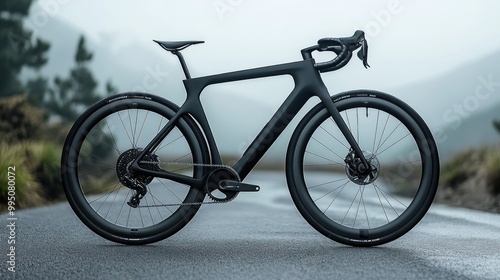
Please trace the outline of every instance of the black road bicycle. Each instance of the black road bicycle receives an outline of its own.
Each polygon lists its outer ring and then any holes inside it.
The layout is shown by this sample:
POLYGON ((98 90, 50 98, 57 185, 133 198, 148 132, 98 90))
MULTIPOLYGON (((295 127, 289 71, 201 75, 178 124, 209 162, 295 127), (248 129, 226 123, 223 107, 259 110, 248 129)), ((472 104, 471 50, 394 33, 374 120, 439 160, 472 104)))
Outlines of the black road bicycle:
POLYGON ((176 233, 192 219, 202 204, 212 204, 230 202, 241 192, 259 192, 260 186, 242 182, 293 118, 311 97, 318 97, 320 102, 305 115, 296 128, 289 143, 286 158, 286 179, 292 199, 302 216, 319 232, 335 241, 354 246, 372 246, 387 243, 405 234, 421 220, 432 203, 437 187, 439 175, 439 160, 436 145, 431 132, 418 114, 409 106, 395 97, 374 90, 355 90, 331 96, 323 83, 320 73, 338 70, 351 60, 353 51, 359 49, 357 54, 367 69, 368 46, 362 31, 356 31, 352 37, 320 39, 317 45, 302 49, 302 61, 196 78, 192 78, 180 51, 201 41, 154 41, 178 57, 186 78, 183 82, 188 96, 180 107, 163 98, 149 94, 130 92, 107 97, 91 107, 78 118, 67 136, 62 156, 62 178, 67 199, 78 217, 94 232, 112 241, 127 244, 145 244, 159 241, 176 233), (295 88, 240 158, 231 167, 223 162, 200 100, 200 94, 207 85, 288 74, 294 79, 295 88), (330 51, 336 54, 335 58, 326 62, 316 62, 312 56, 313 51, 330 51))

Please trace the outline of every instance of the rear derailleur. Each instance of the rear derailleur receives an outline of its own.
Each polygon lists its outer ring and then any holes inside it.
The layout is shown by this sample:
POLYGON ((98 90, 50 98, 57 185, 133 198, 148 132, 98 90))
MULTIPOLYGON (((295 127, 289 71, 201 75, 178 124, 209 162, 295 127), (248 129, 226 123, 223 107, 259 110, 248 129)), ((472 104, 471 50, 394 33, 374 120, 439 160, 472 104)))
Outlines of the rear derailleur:
POLYGON ((139 180, 138 179, 130 178, 130 175, 126 174, 128 175, 123 176, 124 181, 126 182, 126 186, 130 188, 135 192, 134 194, 127 203, 130 207, 137 208, 139 205, 141 199, 147 194, 147 190, 146 185, 139 180))
MULTIPOLYGON (((139 148, 132 148, 122 153, 117 160, 116 167, 117 176, 121 184, 133 191, 133 195, 127 203, 130 207, 137 208, 139 205, 142 198, 147 194, 147 190, 146 186, 153 180, 153 176, 134 174, 131 165, 143 150, 139 148)), ((149 170, 160 171, 159 160, 156 154, 146 153, 143 158, 144 163, 142 167, 149 170)))

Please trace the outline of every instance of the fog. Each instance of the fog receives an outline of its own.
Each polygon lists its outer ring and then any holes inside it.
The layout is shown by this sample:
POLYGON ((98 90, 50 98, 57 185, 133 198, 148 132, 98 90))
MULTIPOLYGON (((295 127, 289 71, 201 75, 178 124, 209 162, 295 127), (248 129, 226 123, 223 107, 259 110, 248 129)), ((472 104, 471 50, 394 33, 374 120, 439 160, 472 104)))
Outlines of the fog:
MULTIPOLYGON (((36 34, 44 34, 51 21, 57 21, 87 36, 96 52, 96 64, 103 56, 114 57, 116 64, 97 67, 96 72, 101 80, 111 79, 121 91, 140 89, 160 95, 181 104, 185 96, 182 86, 183 73, 175 57, 158 47, 152 40, 206 40, 205 44, 193 46, 183 52, 193 77, 300 60, 300 49, 316 44, 317 40, 324 37, 349 37, 358 29, 365 30, 368 40, 370 69, 365 69, 356 57, 342 70, 322 75, 332 94, 350 89, 369 88, 388 91, 407 102, 419 112, 433 129, 446 125, 446 120, 443 116, 450 107, 472 95, 479 76, 496 81, 499 73, 494 73, 475 62, 500 51, 500 36, 498 36, 500 1, 439 1, 421 0, 350 1, 330 0, 326 1, 284 0, 275 1, 249 0, 168 1, 154 0, 145 2, 129 1, 96 1, 54 0, 39 2, 33 9, 30 22, 36 34), (472 87, 458 91, 449 82, 450 90, 434 94, 416 95, 411 89, 418 85, 425 85, 439 80, 457 69, 473 69, 478 70, 467 77, 472 87), (154 87, 144 86, 144 79, 149 74, 162 78, 154 87), (125 69, 133 69, 139 75, 135 78, 122 74, 125 69)), ((263 79, 210 87, 202 97, 219 143, 230 153, 241 153, 252 138, 268 120, 293 87, 292 80, 284 76, 273 79, 263 79)), ((485 108, 500 100, 494 95, 486 101, 481 100, 478 108, 485 108)), ((317 101, 311 100, 308 109, 317 101)), ((329 58, 319 55, 318 60, 329 58)), ((66 64, 72 64, 69 56, 66 64)))
POLYGON ((67 4, 61 4, 59 13, 55 16, 80 29, 98 43, 107 45, 117 53, 131 43, 139 43, 150 50, 152 39, 169 40, 205 40, 207 44, 198 46, 189 51, 188 58, 192 62, 195 74, 200 75, 290 61, 300 59, 299 50, 315 43, 319 38, 349 36, 357 29, 365 30, 370 44, 372 70, 368 73, 359 67, 350 70, 348 76, 362 73, 365 83, 375 83, 383 77, 392 77, 392 82, 385 78, 384 84, 399 85, 431 77, 500 49, 500 38, 494 34, 498 34, 500 3, 496 1, 421 1, 399 0, 371 1, 306 1, 302 0, 272 1, 224 0, 196 1, 151 1, 139 4, 135 1, 72 1, 66 0, 67 4))

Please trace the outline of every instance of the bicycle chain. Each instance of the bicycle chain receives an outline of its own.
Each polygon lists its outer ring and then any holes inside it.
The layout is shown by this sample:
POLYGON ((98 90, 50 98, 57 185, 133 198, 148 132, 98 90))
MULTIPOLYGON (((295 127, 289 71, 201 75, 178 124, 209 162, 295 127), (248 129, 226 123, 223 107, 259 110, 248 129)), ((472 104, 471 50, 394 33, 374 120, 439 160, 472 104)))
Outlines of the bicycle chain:
MULTIPOLYGON (((146 161, 142 161, 139 163, 147 164, 170 165, 190 166, 197 167, 195 166, 202 167, 206 167, 225 168, 230 169, 238 178, 238 182, 240 179, 238 173, 230 166, 226 165, 214 164, 192 163, 170 162, 162 162, 146 161)), ((187 203, 181 203, 159 204, 149 205, 143 206, 139 205, 138 208, 147 208, 160 207, 183 206, 193 206, 207 204, 220 204, 227 203, 233 200, 237 196, 235 196, 230 199, 222 201, 193 202, 187 203)))

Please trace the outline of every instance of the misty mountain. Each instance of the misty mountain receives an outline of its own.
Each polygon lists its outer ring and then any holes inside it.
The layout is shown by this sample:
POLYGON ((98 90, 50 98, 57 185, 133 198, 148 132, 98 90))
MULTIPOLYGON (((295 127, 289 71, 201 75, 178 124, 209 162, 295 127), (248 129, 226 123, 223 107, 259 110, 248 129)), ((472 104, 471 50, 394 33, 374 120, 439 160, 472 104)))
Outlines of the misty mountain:
POLYGON ((496 131, 492 123, 493 120, 500 120, 500 103, 497 104, 487 109, 472 113, 469 117, 460 120, 457 118, 454 123, 446 126, 437 133, 434 130, 442 163, 447 160, 448 160, 454 155, 466 149, 496 145, 500 144, 500 133, 496 131))
MULTIPOLYGON (((384 90, 399 97, 412 106, 424 119, 434 133, 438 143, 441 157, 446 160, 454 153, 466 148, 495 143, 500 139, 491 124, 492 118, 500 119, 500 93, 500 69, 498 65, 500 58, 500 52, 496 52, 476 61, 471 61, 454 70, 434 78, 395 88, 391 87, 389 79, 384 90)), ((138 43, 124 45, 114 41, 112 37, 97 41, 87 38, 88 47, 94 54, 90 67, 102 87, 107 80, 111 80, 120 92, 135 91, 154 93, 179 104, 185 99, 185 93, 182 83, 183 75, 177 59, 151 42, 150 48, 138 43)), ((278 98, 284 100, 292 85, 282 87, 257 80, 243 85, 217 89, 208 88, 202 99, 222 152, 230 154, 241 154, 253 138, 272 115, 279 105, 267 102, 267 95, 276 93, 268 91, 279 87, 285 91, 278 93, 278 98), (236 123, 233 119, 242 121, 236 123)), ((50 42, 49 63, 41 69, 40 74, 51 79, 56 75, 66 76, 69 70, 74 64, 74 55, 80 31, 52 17, 45 26, 36 31, 36 35, 50 42)), ((266 159, 278 158, 282 161, 289 137, 298 119, 295 119, 266 159)), ((187 55, 188 66, 196 73, 196 64, 191 62, 187 55)))
POLYGON ((448 159, 456 153, 465 149, 498 143, 500 138, 492 126, 492 119, 500 119, 500 68, 498 64, 500 60, 500 52, 496 52, 476 61, 472 61, 453 71, 445 73, 438 77, 389 91, 395 94, 404 95, 404 101, 411 105, 423 118, 432 130, 437 142, 442 160, 448 159))
POLYGON ((428 123, 430 127, 436 129, 456 122, 457 117, 465 118, 482 110, 487 109, 500 101, 500 67, 497 66, 500 61, 500 51, 491 54, 478 60, 467 63, 458 68, 432 79, 419 81, 419 82, 391 90, 390 92, 403 98, 408 103, 417 110, 428 123))

